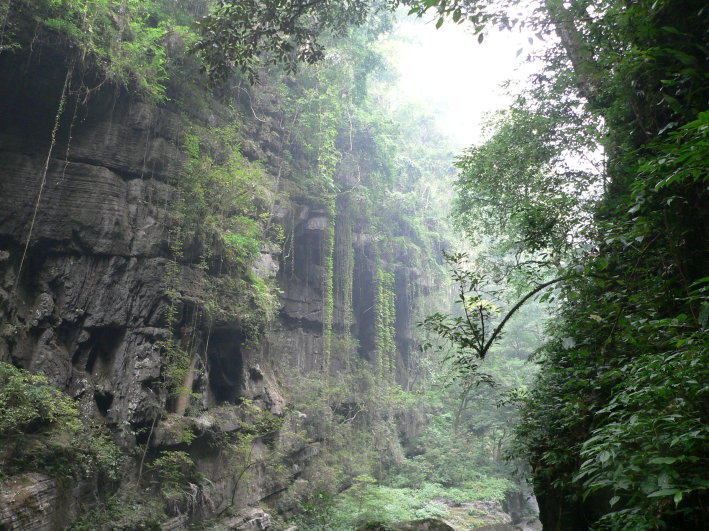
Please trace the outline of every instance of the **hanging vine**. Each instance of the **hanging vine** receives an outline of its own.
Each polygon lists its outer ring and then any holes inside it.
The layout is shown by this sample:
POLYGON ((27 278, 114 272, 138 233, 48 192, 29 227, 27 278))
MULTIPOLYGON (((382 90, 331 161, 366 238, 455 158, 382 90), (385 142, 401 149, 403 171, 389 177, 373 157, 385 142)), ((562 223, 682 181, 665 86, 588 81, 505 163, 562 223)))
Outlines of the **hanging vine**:
MULTIPOLYGON (((161 350, 164 361, 163 382, 169 397, 178 400, 182 392, 182 387, 191 363, 191 356, 182 346, 178 340, 176 330, 180 320, 178 315, 181 296, 179 289, 181 274, 180 262, 184 257, 183 249, 184 245, 184 234, 181 226, 177 225, 170 231, 170 239, 169 243, 170 255, 166 265, 164 283, 166 296, 168 300, 168 304, 165 315, 165 327, 167 331, 167 337, 157 344, 161 350)), ((181 200, 178 196, 178 209, 181 200)))
POLYGON ((334 311, 334 284, 333 280, 334 266, 335 234, 335 228, 336 218, 331 215, 325 235, 324 250, 323 295, 323 371, 326 377, 330 374, 332 350, 334 311))
POLYGON ((339 208, 340 212, 336 228, 335 279, 336 305, 342 308, 343 339, 348 343, 351 339, 351 333, 354 322, 354 317, 352 305, 353 295, 354 253, 352 227, 352 213, 351 202, 346 198, 339 200, 339 208))
POLYGON ((66 73, 50 137, 50 143, 40 179, 40 183, 26 240, 11 294, 11 300, 15 296, 24 264, 30 244, 40 205, 46 183, 51 157, 57 141, 57 135, 65 108, 67 98, 67 94, 70 87, 74 69, 74 65, 72 62, 66 73))
POLYGON ((323 277, 322 281, 323 307, 322 313, 323 321, 323 373, 329 377, 331 364, 333 336, 334 306, 334 273, 335 239, 336 225, 339 221, 337 212, 336 197, 335 174, 341 155, 336 145, 336 140, 342 113, 342 104, 332 105, 332 101, 339 101, 333 95, 333 87, 323 75, 323 70, 318 68, 316 80, 316 92, 318 96, 318 120, 316 145, 317 153, 317 163, 318 187, 328 215, 328 225, 324 235, 323 252, 323 277))
POLYGON ((396 358, 397 354, 395 340, 395 325, 396 297, 393 290, 394 278, 393 273, 378 268, 376 276, 376 322, 375 326, 376 370, 377 378, 381 386, 385 387, 394 382, 396 368, 396 358))

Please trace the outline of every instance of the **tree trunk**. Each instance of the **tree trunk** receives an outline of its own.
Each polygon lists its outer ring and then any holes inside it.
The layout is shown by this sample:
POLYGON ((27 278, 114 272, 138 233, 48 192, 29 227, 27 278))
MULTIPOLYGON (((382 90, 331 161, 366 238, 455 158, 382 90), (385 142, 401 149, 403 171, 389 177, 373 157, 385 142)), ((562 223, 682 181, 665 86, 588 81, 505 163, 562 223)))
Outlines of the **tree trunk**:
POLYGON ((564 7, 562 0, 545 0, 545 8, 558 36, 575 73, 577 77, 577 87, 580 93, 593 107, 598 108, 603 107, 599 101, 599 82, 601 73, 597 64, 593 57, 593 52, 584 39, 583 35, 576 27, 574 17, 570 10, 564 7))

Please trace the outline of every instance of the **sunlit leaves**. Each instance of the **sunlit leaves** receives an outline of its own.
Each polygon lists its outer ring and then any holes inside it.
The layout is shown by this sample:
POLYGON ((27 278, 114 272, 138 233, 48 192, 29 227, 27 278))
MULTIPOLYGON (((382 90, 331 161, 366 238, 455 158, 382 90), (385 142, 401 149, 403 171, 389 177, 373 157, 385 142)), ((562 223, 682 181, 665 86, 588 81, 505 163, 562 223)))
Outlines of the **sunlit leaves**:
POLYGON ((510 110, 498 114, 489 125, 489 137, 483 144, 469 148, 456 162, 459 172, 455 210, 457 224, 475 242, 483 241, 499 255, 515 256, 514 261, 504 258, 498 261, 510 261, 509 267, 543 271, 569 258, 569 253, 584 242, 583 230, 588 224, 600 178, 594 169, 582 160, 590 153, 587 130, 594 130, 593 122, 575 109, 552 105, 535 107, 521 96, 510 110))
POLYGON ((709 111, 700 113, 696 119, 684 125, 677 130, 668 134, 666 139, 658 143, 658 152, 654 158, 644 160, 639 169, 642 174, 652 178, 656 181, 655 189, 660 190, 675 184, 679 185, 697 182, 705 182, 709 180, 709 111))
POLYGON ((325 50, 321 40, 324 34, 339 36, 346 34, 351 27, 360 26, 367 20, 368 15, 377 9, 396 6, 400 3, 395 0, 387 1, 375 5, 365 0, 317 0, 313 1, 299 0, 253 0, 239 1, 230 0, 222 2, 208 15, 198 23, 200 37, 194 48, 203 60, 206 72, 212 81, 224 80, 234 69, 239 69, 252 81, 257 80, 259 68, 267 65, 280 64, 293 73, 299 63, 313 64, 323 59, 325 50))

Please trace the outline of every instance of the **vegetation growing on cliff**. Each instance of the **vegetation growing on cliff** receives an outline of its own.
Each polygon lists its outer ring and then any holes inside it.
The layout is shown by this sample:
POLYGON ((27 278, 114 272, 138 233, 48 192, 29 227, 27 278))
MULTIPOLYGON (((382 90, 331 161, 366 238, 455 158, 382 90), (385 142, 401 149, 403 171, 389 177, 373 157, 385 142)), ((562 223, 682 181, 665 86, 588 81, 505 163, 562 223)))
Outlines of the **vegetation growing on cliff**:
POLYGON ((155 17, 157 13, 163 14, 173 9, 170 2, 141 2, 133 0, 122 2, 118 5, 108 0, 18 0, 8 2, 0 15, 3 21, 0 39, 0 51, 10 52, 15 51, 25 45, 28 38, 64 39, 69 46, 76 48, 78 53, 70 60, 76 63, 82 72, 101 75, 103 81, 132 87, 149 97, 159 100, 165 99, 165 82, 168 76, 166 67, 168 60, 165 44, 167 35, 174 32, 185 34, 188 30, 175 19, 169 19, 165 16, 155 17))
MULTIPOLYGON (((106 501, 75 524, 79 528, 154 526, 170 519, 198 518, 203 508, 223 518, 240 509, 256 481, 272 485, 282 493, 281 512, 297 511, 321 490, 334 496, 369 477, 381 481, 405 459, 400 432, 412 410, 428 411, 424 393, 436 364, 408 354, 419 339, 406 332, 425 311, 417 303, 426 296, 432 304, 445 280, 437 250, 446 245, 447 230, 440 192, 446 183, 425 183, 433 172, 444 180, 451 176, 450 149, 442 140, 430 149, 424 140, 431 119, 414 107, 394 114, 369 94, 371 77, 385 71, 386 59, 376 51, 376 31, 387 26, 386 17, 336 43, 317 65, 289 74, 275 68, 261 70, 261 85, 257 90, 235 75, 218 88, 219 97, 205 89, 193 59, 183 53, 193 34, 180 24, 200 10, 193 4, 73 2, 37 4, 20 3, 7 13, 4 37, 16 39, 5 51, 32 63, 32 48, 55 43, 61 56, 55 68, 66 73, 66 103, 57 114, 56 140, 66 165, 75 163, 71 135, 83 125, 85 109, 127 98, 179 114, 167 141, 180 151, 179 171, 165 176, 146 165, 124 178, 165 182, 172 192, 157 206, 167 211, 160 299, 156 304, 157 331, 148 359, 157 352, 157 373, 142 383, 147 397, 141 404, 140 421, 110 425, 111 394, 96 412, 90 392, 81 396, 81 405, 112 430, 123 447, 125 468, 115 472, 120 487, 106 501), (265 256, 278 254, 282 247, 281 281, 302 282, 322 303, 317 317, 308 316, 323 327, 313 351, 315 364, 296 353, 290 365, 275 368, 239 367, 240 349, 257 349, 268 336, 276 295, 265 256), (219 455, 218 480, 232 488, 219 508, 210 506, 214 483, 204 474, 202 460, 219 455), (225 336, 224 329, 233 334, 235 348, 225 354, 227 391, 213 374, 223 370, 212 346, 225 336), (160 58, 154 77, 120 50, 138 46, 160 58), (258 413, 267 420, 275 420, 268 407, 285 417, 273 430, 250 429, 243 419, 258 413), (239 392, 273 374, 279 377, 254 404, 239 392), (312 239, 302 246, 301 208, 318 213, 312 239), (85 17, 97 34, 76 32, 85 17), (156 40, 149 46, 138 37, 151 29, 156 40), (296 454, 306 470, 284 466, 296 454), (35 23, 36 42, 23 30, 35 23), (278 403, 280 392, 288 397, 290 409, 278 403)), ((343 519, 350 526, 372 512, 364 506, 343 519)), ((386 99, 386 81, 377 82, 378 99, 386 99)), ((420 498, 440 492, 452 485, 429 488, 420 498)), ((112 376, 100 376, 109 388, 112 376)), ((27 240, 31 251, 40 243, 27 240)), ((13 332, 4 335, 12 345, 13 332)), ((51 148, 49 158, 60 156, 51 148)))
POLYGON ((2 442, 0 479, 5 479, 21 472, 29 471, 47 473, 64 480, 87 478, 117 479, 123 459, 119 448, 111 439, 106 429, 81 415, 74 401, 71 397, 49 384, 46 377, 35 375, 0 361, 0 438, 2 442))

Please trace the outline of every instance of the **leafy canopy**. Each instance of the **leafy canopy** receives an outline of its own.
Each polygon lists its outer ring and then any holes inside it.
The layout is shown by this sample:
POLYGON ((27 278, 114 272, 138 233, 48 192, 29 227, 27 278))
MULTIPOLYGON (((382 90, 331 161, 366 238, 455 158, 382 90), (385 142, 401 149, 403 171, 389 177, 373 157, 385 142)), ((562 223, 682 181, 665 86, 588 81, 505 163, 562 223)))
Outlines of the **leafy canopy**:
POLYGON ((391 9, 400 4, 399 0, 285 0, 220 0, 216 8, 198 23, 200 37, 194 48, 203 61, 205 70, 211 80, 216 81, 224 80, 236 67, 252 81, 256 80, 258 67, 275 64, 284 65, 289 72, 294 72, 299 61, 312 64, 323 58, 325 49, 322 40, 324 34, 335 37, 345 35, 351 27, 363 25, 369 15, 383 9, 391 9))

